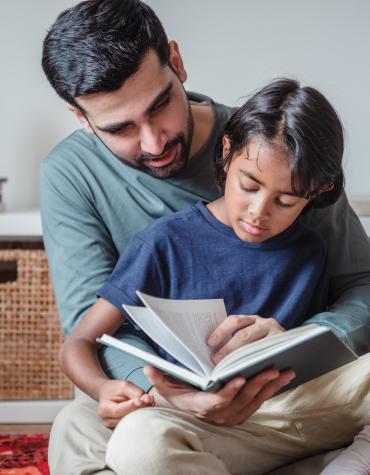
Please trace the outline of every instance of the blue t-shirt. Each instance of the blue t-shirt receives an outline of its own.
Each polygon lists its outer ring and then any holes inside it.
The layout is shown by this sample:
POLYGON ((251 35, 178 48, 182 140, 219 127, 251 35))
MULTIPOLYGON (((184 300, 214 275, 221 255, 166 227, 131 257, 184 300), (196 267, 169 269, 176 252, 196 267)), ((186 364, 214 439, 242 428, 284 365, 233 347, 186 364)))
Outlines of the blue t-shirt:
MULTIPOLYGON (((231 227, 224 225, 213 216, 203 203, 199 202, 190 208, 159 219, 133 237, 120 257, 112 275, 97 294, 113 304, 126 316, 121 304, 142 305, 135 292, 139 290, 154 296, 175 299, 202 299, 223 298, 228 315, 248 314, 275 318, 286 330, 300 325, 309 317, 324 310, 327 304, 326 244, 319 234, 305 226, 300 219, 279 235, 261 243, 251 244, 239 239, 231 227)), ((159 354, 171 360, 171 356, 158 347, 159 354)))

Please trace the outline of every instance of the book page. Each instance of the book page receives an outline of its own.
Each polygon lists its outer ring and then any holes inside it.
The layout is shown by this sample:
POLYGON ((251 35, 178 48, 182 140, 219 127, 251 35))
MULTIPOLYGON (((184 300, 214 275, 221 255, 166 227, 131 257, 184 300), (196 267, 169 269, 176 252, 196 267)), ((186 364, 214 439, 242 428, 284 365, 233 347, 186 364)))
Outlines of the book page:
POLYGON ((201 389, 205 389, 209 383, 209 379, 196 375, 189 370, 166 360, 161 357, 145 351, 130 344, 119 340, 116 338, 106 334, 103 334, 101 338, 97 338, 97 342, 102 343, 108 346, 118 349, 127 353, 133 355, 171 375, 176 377, 186 382, 200 387, 201 389))
POLYGON ((196 359, 208 374, 213 370, 214 366, 210 358, 212 350, 207 344, 207 339, 210 334, 227 316, 223 299, 188 300, 183 300, 163 299, 150 296, 141 292, 137 291, 138 295, 143 302, 183 344, 196 359))
POLYGON ((145 307, 140 307, 127 305, 123 305, 123 307, 137 325, 154 341, 166 351, 188 368, 195 372, 197 374, 206 376, 205 372, 199 363, 182 343, 179 339, 175 337, 162 321, 154 317, 151 310, 145 307))

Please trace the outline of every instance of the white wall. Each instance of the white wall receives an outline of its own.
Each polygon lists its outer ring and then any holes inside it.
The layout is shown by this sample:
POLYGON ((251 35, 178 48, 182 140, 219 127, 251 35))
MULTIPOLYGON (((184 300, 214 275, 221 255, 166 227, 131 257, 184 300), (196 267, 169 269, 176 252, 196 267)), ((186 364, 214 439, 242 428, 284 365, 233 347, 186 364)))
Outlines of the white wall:
POLYGON ((63 103, 52 90, 43 74, 41 66, 41 51, 43 39, 49 26, 61 11, 77 2, 66 0, 51 1, 47 0, 21 0, 13 1, 1 0, 0 27, 0 50, 1 66, 0 81, 1 101, 0 124, 0 176, 8 177, 8 182, 4 187, 4 196, 6 207, 9 211, 34 208, 38 207, 39 163, 53 145, 76 128, 77 122, 65 108, 63 103))
MULTIPOLYGON (((368 115, 370 108, 370 0, 218 0, 147 0, 163 21, 171 39, 178 40, 188 72, 187 88, 211 95, 219 101, 231 104, 240 104, 239 99, 277 76, 292 76, 318 88, 328 96, 340 114, 347 132, 346 162, 347 189, 350 194, 370 194, 370 133, 368 115)), ((1 144, 0 159, 0 175, 10 178, 4 192, 8 210, 38 206, 38 163, 53 145, 76 127, 77 123, 48 85, 40 66, 41 44, 48 27, 60 11, 77 2, 70 0, 21 0, 10 2, 2 0, 0 35, 2 110, 0 117, 1 144)))

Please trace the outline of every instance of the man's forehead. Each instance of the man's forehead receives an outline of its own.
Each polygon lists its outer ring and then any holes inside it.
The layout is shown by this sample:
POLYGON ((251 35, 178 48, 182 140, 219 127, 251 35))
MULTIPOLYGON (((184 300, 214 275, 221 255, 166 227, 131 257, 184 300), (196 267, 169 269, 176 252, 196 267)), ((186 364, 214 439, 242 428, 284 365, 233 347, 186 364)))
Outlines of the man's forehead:
POLYGON ((174 73, 168 65, 162 66, 157 55, 154 51, 150 50, 144 57, 137 72, 128 78, 118 90, 109 92, 96 93, 78 97, 77 100, 88 116, 100 125, 104 125, 108 121, 110 122, 116 118, 120 120, 131 120, 129 116, 139 114, 146 110, 159 94, 169 85, 174 73))

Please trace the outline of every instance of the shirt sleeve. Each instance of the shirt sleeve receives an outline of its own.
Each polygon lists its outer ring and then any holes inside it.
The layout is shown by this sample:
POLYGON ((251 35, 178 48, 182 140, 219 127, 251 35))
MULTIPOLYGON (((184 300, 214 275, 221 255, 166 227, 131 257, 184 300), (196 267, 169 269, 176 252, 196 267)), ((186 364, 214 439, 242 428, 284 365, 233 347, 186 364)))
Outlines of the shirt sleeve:
POLYGON ((145 241, 138 235, 134 236, 130 241, 121 255, 111 275, 102 287, 97 293, 98 296, 104 298, 117 307, 126 318, 128 317, 125 312, 122 306, 123 304, 143 306, 143 304, 136 294, 136 289, 154 296, 161 296, 163 287, 162 276, 166 271, 160 268, 157 261, 157 255, 155 241, 148 229, 145 241))
POLYGON ((321 210, 314 210, 307 214, 305 221, 322 235, 327 242, 328 252, 329 305, 326 311, 316 314, 304 323, 314 323, 327 326, 331 329, 359 355, 366 353, 370 350, 370 241, 357 216, 349 205, 344 193, 335 205, 321 210))
MULTIPOLYGON (((96 300, 96 292, 109 277, 118 258, 118 252, 104 223, 94 207, 92 200, 88 200, 81 190, 78 182, 60 166, 56 166, 53 162, 47 160, 42 163, 40 181, 40 200, 44 242, 48 257, 49 266, 59 314, 64 335, 68 335, 96 300)), ((126 378, 146 390, 150 388, 150 384, 141 370, 142 362, 128 354, 126 364, 126 378)), ((137 335, 130 335, 130 343, 136 343, 141 347, 146 346, 149 352, 152 348, 137 335)), ((126 379, 123 374, 122 379, 126 379)))

